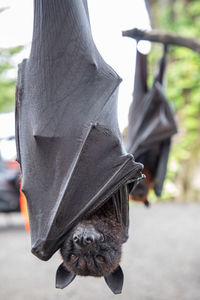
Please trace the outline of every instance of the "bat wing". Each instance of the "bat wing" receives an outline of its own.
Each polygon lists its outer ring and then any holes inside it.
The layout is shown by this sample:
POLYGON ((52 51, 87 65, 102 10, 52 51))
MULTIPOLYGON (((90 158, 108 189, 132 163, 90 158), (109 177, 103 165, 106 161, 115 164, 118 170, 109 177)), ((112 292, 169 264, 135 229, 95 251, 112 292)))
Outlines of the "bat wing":
POLYGON ((171 138, 168 138, 170 139, 166 139, 161 145, 161 147, 160 154, 158 164, 155 177, 154 191, 157 196, 161 196, 163 185, 165 178, 167 170, 167 166, 170 149, 171 142, 171 138))
POLYGON ((128 154, 123 147, 117 121, 117 94, 118 86, 121 80, 112 68, 106 64, 98 52, 92 38, 86 1, 74 0, 34 0, 34 25, 32 46, 29 59, 22 62, 19 68, 16 98, 16 134, 17 154, 21 167, 23 182, 22 188, 26 196, 28 203, 31 231, 32 252, 41 259, 48 260, 59 247, 69 231, 85 214, 93 212, 111 198, 115 201, 117 210, 126 234, 128 229, 128 185, 140 178, 142 166, 134 161, 132 155, 128 154))
POLYGON ((138 50, 136 56, 136 61, 135 76, 134 87, 133 100, 130 106, 128 120, 129 118, 128 128, 125 140, 126 148, 131 150, 133 147, 134 141, 140 127, 142 123, 144 111, 143 110, 145 107, 144 102, 145 104, 145 95, 146 95, 148 91, 147 86, 147 59, 146 55, 141 54, 138 50), (141 119, 141 115, 142 113, 142 117, 141 119))
POLYGON ((157 82, 156 82, 153 88, 145 98, 145 104, 146 102, 145 108, 141 117, 140 124, 138 131, 134 137, 134 145, 132 145, 132 149, 128 149, 131 153, 135 153, 135 158, 143 152, 149 149, 153 144, 162 142, 163 140, 167 139, 177 132, 176 124, 173 113, 169 104, 167 100, 164 95, 162 86, 157 82))

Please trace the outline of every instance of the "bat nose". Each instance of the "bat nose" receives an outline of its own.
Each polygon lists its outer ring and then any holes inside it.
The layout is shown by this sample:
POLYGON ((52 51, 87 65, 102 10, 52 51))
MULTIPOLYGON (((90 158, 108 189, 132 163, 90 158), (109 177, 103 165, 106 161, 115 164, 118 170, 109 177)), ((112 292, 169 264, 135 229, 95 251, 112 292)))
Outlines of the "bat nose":
POLYGON ((80 247, 85 247, 93 245, 96 242, 101 239, 102 241, 102 234, 99 233, 99 232, 92 230, 92 231, 88 229, 83 229, 85 230, 76 230, 78 231, 74 233, 72 239, 73 237, 73 242, 80 247))
POLYGON ((96 240, 97 242, 97 237, 93 234, 87 234, 82 237, 82 242, 84 246, 85 246, 89 245, 95 242, 96 240))
POLYGON ((73 239, 74 243, 82 247, 87 246, 94 243, 97 239, 94 234, 76 234, 76 232, 73 236, 73 239))

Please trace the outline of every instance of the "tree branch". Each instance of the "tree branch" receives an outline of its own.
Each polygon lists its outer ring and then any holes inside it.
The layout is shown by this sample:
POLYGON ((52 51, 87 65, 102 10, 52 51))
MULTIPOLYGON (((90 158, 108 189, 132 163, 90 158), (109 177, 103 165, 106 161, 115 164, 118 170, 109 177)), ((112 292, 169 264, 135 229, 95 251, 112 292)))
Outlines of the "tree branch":
POLYGON ((138 41, 141 40, 145 40, 153 42, 156 42, 168 45, 173 45, 182 46, 190 49, 196 52, 200 55, 200 40, 193 38, 189 38, 163 32, 157 30, 145 31, 140 30, 140 29, 135 28, 131 30, 123 31, 122 34, 123 36, 130 37, 138 41))

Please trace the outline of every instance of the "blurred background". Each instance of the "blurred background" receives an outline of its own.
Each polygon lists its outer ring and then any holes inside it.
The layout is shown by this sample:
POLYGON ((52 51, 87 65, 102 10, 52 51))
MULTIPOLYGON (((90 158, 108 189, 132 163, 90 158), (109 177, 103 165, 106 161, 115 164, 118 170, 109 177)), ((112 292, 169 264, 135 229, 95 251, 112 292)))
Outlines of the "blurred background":
MULTIPOLYGON (((160 197, 156 196, 153 190, 149 191, 148 199, 152 205, 148 210, 141 204, 130 202, 130 239, 124 247, 124 255, 122 263, 125 275, 124 291, 121 296, 113 296, 104 284, 103 279, 79 278, 65 291, 54 290, 54 276, 60 258, 58 254, 49 262, 41 262, 30 253, 30 234, 25 231, 20 209, 19 194, 20 175, 19 165, 16 163, 14 117, 15 88, 17 75, 17 65, 25 58, 29 56, 32 35, 33 17, 33 0, 0 0, 0 246, 0 300, 25 299, 63 299, 69 297, 73 299, 113 299, 117 297, 124 299, 148 300, 181 299, 193 300, 200 299, 200 243, 199 239, 200 229, 200 129, 200 59, 199 53, 183 47, 170 46, 168 50, 167 63, 164 85, 166 96, 173 109, 179 132, 173 136, 163 191, 160 197)), ((122 31, 136 27, 144 30, 157 29, 162 31, 200 40, 200 2, 196 0, 149 0, 150 18, 144 0, 88 0, 93 36, 98 49, 103 57, 117 72, 123 79, 119 92, 119 125, 122 133, 126 132, 128 124, 128 113, 133 94, 136 50, 136 41, 122 36, 122 31)), ((162 55, 162 44, 141 42, 140 48, 142 53, 148 54, 148 85, 152 86, 158 63, 162 55)))

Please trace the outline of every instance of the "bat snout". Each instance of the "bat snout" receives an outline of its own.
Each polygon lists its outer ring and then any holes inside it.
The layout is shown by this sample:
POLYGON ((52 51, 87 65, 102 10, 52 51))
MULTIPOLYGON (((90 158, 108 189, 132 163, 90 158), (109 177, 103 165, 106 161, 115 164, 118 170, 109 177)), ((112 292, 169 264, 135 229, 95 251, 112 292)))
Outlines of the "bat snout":
POLYGON ((74 234, 73 236, 73 240, 75 244, 77 244, 82 247, 83 246, 87 246, 93 243, 94 243, 95 239, 95 236, 93 235, 80 235, 74 234))
POLYGON ((103 238, 103 235, 96 230, 92 225, 88 225, 90 226, 78 226, 75 231, 72 237, 73 241, 75 245, 82 248, 87 247, 92 245, 103 238))

